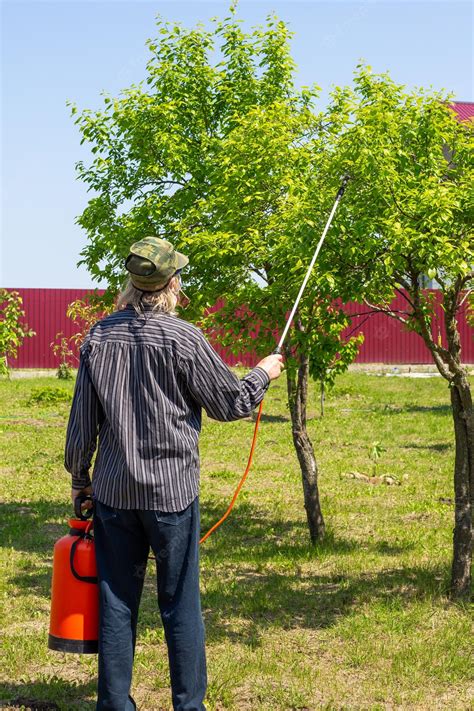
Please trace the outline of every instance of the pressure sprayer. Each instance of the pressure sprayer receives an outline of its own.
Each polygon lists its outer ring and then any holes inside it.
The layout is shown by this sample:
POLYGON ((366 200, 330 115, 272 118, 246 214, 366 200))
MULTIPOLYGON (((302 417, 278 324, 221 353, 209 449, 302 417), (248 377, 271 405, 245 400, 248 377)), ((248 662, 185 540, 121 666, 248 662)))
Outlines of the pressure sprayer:
MULTIPOLYGON (((57 651, 83 653, 96 653, 98 649, 98 608, 99 598, 96 565, 92 534, 93 522, 90 518, 93 512, 92 508, 83 510, 82 506, 88 500, 92 501, 91 496, 81 495, 76 498, 74 506, 76 517, 69 519, 70 532, 56 542, 54 549, 51 605, 50 628, 48 643, 49 648, 57 651)), ((350 176, 346 175, 343 179, 331 211, 297 296, 274 354, 280 354, 293 319, 340 201, 344 192, 350 176)), ((262 399, 257 416, 247 466, 225 513, 200 540, 202 544, 228 517, 250 470, 254 452, 263 404, 262 399)))
POLYGON ((82 506, 85 501, 93 499, 89 496, 81 495, 75 499, 74 507, 76 518, 69 518, 69 533, 57 541, 54 547, 50 623, 48 647, 56 651, 80 653, 98 653, 98 607, 99 599, 95 552, 91 533, 93 525, 92 517, 93 508, 82 511, 82 506))

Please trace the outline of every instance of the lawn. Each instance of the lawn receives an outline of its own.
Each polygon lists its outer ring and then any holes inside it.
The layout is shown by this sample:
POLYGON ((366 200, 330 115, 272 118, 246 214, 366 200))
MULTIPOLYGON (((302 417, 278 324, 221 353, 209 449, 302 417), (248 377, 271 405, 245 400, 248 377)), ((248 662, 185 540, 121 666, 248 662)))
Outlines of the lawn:
MULTIPOLYGON (((413 379, 348 372, 328 397, 324 419, 320 419, 317 389, 311 393, 309 427, 319 463, 321 499, 328 532, 325 540, 313 548, 308 543, 299 470, 292 444, 283 376, 268 392, 252 471, 230 519, 202 547, 202 598, 207 634, 209 678, 208 709, 264 710, 315 709, 474 709, 472 607, 449 603, 444 595, 449 581, 453 519, 452 491, 453 433, 447 385, 439 378, 413 379), (377 441, 385 448, 377 465, 377 475, 391 474, 399 484, 371 484, 347 476, 352 472, 372 475, 370 452, 377 441)), ((97 657, 54 653, 47 648, 50 583, 53 543, 68 530, 70 480, 61 463, 69 402, 43 402, 40 387, 60 387, 72 393, 73 384, 47 378, 1 381, 1 444, 0 491, 2 515, 1 581, 3 645, 0 708, 11 708, 15 698, 48 700, 61 710, 94 709, 97 657)), ((227 425, 205 420, 201 437, 202 484, 201 509, 203 533, 223 513, 244 468, 254 426, 251 418, 227 425)), ((141 610, 133 690, 140 711, 170 709, 166 650, 155 599, 153 563, 149 562, 141 610)))

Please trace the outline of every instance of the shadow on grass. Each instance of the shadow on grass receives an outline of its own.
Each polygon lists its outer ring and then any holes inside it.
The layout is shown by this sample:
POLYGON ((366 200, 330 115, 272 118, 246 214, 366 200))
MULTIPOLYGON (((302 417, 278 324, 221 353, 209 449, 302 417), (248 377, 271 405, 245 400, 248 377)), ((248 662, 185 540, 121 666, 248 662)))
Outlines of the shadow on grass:
MULTIPOLYGON (((212 642, 232 638, 250 646, 258 645, 264 628, 326 628, 336 623, 341 617, 352 613, 359 605, 380 601, 390 604, 396 599, 404 603, 414 599, 436 598, 444 595, 449 573, 446 567, 393 567, 368 573, 348 572, 342 575, 324 571, 325 563, 356 553, 361 546, 356 540, 336 536, 329 530, 324 540, 312 547, 307 541, 307 529, 304 521, 283 520, 271 512, 265 512, 247 501, 241 501, 231 516, 201 549, 204 581, 202 601, 206 619, 207 637, 212 642)), ((18 550, 47 554, 41 561, 25 561, 10 581, 26 592, 33 590, 39 595, 49 599, 50 589, 52 548, 56 539, 67 532, 68 510, 62 505, 35 501, 31 506, 31 513, 17 511, 18 505, 4 506, 3 515, 15 519, 22 516, 21 524, 10 521, 10 525, 18 534, 12 538, 12 546, 18 550), (65 526, 56 524, 45 533, 40 513, 46 518, 65 518, 65 526)), ((150 561, 141 613, 141 627, 159 625, 154 587, 154 564, 150 561)), ((386 541, 364 542, 364 553, 394 556, 410 551, 414 544, 394 545, 386 541)), ((202 505, 202 534, 222 515, 225 507, 222 503, 205 501, 202 505)))
MULTIPOLYGON (((360 544, 353 540, 337 537, 329 530, 324 540, 312 547, 307 541, 307 530, 305 524, 270 520, 258 520, 248 503, 243 502, 232 519, 226 520, 224 528, 217 532, 211 545, 201 553, 211 569, 215 566, 217 577, 222 576, 222 585, 207 584, 202 596, 206 619, 207 636, 212 641, 221 641, 229 636, 240 642, 258 646, 261 633, 265 628, 325 628, 335 624, 340 617, 349 614, 360 605, 368 602, 385 601, 390 605, 395 598, 407 602, 412 599, 438 598, 445 595, 449 574, 448 568, 443 566, 416 566, 391 568, 376 572, 340 575, 323 572, 324 562, 332 557, 348 556, 360 548, 360 544), (226 620, 226 611, 229 611, 229 620, 252 621, 252 625, 242 624, 237 632, 226 620), (286 563, 281 573, 277 570, 261 569, 261 563, 286 563), (308 572, 308 566, 303 564, 313 561, 315 572, 308 572)), ((413 549, 414 543, 392 544, 387 540, 364 544, 364 551, 392 556, 400 555, 413 549)), ((209 505, 205 504, 205 522, 211 524, 215 519, 209 513, 209 505)))
POLYGON ((49 681, 41 682, 32 681, 24 684, 17 684, 3 683, 0 687, 0 709, 14 709, 21 708, 33 711, 91 711, 95 708, 96 684, 95 680, 85 684, 70 682, 53 676, 49 681))
POLYGON ((0 541, 1 545, 11 547, 17 550, 51 555, 55 541, 68 532, 68 519, 74 516, 72 505, 42 500, 31 502, 0 503, 0 516, 2 523, 0 541), (64 523, 57 523, 58 519, 64 523))
POLYGON ((69 529, 68 519, 74 516, 71 505, 43 500, 39 500, 31 502, 5 503, 0 504, 0 518, 2 522, 0 541, 1 545, 22 552, 35 555, 29 559, 24 557, 19 563, 16 574, 10 578, 10 582, 25 591, 31 592, 49 599, 51 586, 52 562, 54 545, 58 539, 67 534, 69 529))
POLYGON ((228 572, 222 585, 204 593, 202 597, 207 637, 212 642, 220 642, 228 638, 253 647, 258 646, 265 629, 322 629, 334 626, 342 617, 352 614, 361 604, 386 602, 389 607, 396 599, 404 605, 413 599, 440 597, 445 593, 448 571, 444 567, 433 568, 411 567, 403 569, 390 569, 379 572, 355 575, 336 575, 288 573, 244 571, 235 575, 232 586, 228 585, 228 572))
POLYGON ((404 411, 418 413, 442 414, 446 414, 451 413, 451 405, 447 404, 430 406, 416 405, 408 405, 403 408, 404 411))
POLYGON ((393 556, 394 555, 398 555, 409 551, 415 548, 415 543, 406 543, 402 545, 398 544, 393 545, 386 541, 375 541, 372 546, 373 550, 379 553, 393 556))
POLYGON ((427 406, 411 404, 401 405, 387 405, 386 403, 379 405, 375 404, 369 409, 372 411, 384 415, 401 415, 407 413, 418 413, 440 415, 445 415, 451 413, 451 406, 448 404, 427 406))
MULTIPOLYGON (((212 536, 212 547, 205 543, 205 548, 214 558, 238 561, 270 560, 287 556, 290 560, 309 559, 323 555, 346 555, 356 551, 360 544, 348 538, 336 538, 329 529, 324 540, 314 547, 309 545, 306 523, 302 521, 284 520, 272 513, 263 511, 253 504, 241 500, 221 529, 212 536)), ((16 503, 0 504, 0 515, 2 522, 1 544, 22 552, 33 553, 44 556, 51 562, 55 542, 69 532, 68 519, 73 517, 72 507, 64 504, 41 500, 29 503, 16 503), (64 522, 57 523, 58 518, 64 522)), ((228 501, 215 503, 201 502, 201 534, 205 533, 222 515, 228 503, 228 501)))
POLYGON ((440 452, 447 451, 453 449, 454 444, 447 443, 421 444, 417 443, 412 443, 408 444, 399 445, 399 449, 407 449, 430 450, 440 452))
MULTIPOLYGON (((263 412, 262 413, 260 418, 260 422, 263 423, 267 422, 270 423, 285 423, 290 422, 290 417, 283 415, 275 415, 263 412)), ((251 416, 242 419, 247 422, 255 423, 257 418, 257 411, 254 411, 251 416)))
MULTIPOLYGON (((230 516, 202 547, 200 556, 205 555, 216 565, 225 561, 235 563, 243 562, 257 563, 286 560, 293 563, 317 560, 321 561, 331 556, 347 556, 359 550, 361 543, 348 537, 335 536, 332 530, 328 527, 324 539, 313 546, 309 543, 307 523, 301 520, 285 520, 270 512, 264 512, 248 501, 240 501, 230 516)), ((201 533, 203 534, 221 517, 227 504, 216 504, 206 501, 201 503, 201 533)), ((367 540, 364 544, 364 550, 369 552, 397 554, 409 551, 415 546, 411 543, 391 547, 388 541, 371 542, 367 540)))
POLYGON ((290 418, 289 416, 279 415, 265 414, 267 413, 262 412, 261 418, 261 422, 277 423, 285 423, 290 422, 290 418))

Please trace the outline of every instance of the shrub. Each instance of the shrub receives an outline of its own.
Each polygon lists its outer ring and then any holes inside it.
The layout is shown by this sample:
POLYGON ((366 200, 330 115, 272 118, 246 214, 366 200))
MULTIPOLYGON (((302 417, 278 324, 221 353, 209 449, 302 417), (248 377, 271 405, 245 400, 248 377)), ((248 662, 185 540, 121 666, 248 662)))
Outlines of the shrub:
POLYGON ((72 394, 63 388, 48 386, 34 388, 32 391, 27 405, 32 405, 41 404, 45 405, 54 404, 61 402, 70 402, 72 399, 72 394))
POLYGON ((81 344, 92 325, 104 316, 112 312, 114 308, 113 303, 107 304, 105 300, 95 294, 90 294, 83 299, 79 299, 71 303, 67 308, 66 315, 70 318, 77 330, 73 335, 66 336, 61 332, 57 333, 54 340, 50 345, 54 354, 60 357, 60 364, 56 373, 57 378, 67 380, 72 378, 72 365, 78 362, 77 349, 81 344))
POLYGON ((25 313, 22 308, 22 298, 18 292, 5 289, 0 289, 0 375, 9 375, 9 369, 8 358, 15 358, 24 338, 36 335, 25 323, 22 323, 25 313))

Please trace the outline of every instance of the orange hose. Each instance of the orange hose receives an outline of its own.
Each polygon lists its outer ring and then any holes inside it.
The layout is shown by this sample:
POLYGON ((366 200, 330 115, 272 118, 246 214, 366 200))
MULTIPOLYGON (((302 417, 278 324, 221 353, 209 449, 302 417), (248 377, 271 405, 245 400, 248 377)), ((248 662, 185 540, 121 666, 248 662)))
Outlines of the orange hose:
POLYGON ((253 438, 250 451, 247 465, 243 475, 235 491, 229 506, 224 514, 208 531, 200 540, 199 543, 201 544, 224 522, 229 515, 234 505, 240 491, 249 473, 256 444, 257 434, 263 406, 263 399, 260 404, 254 430, 253 438))

